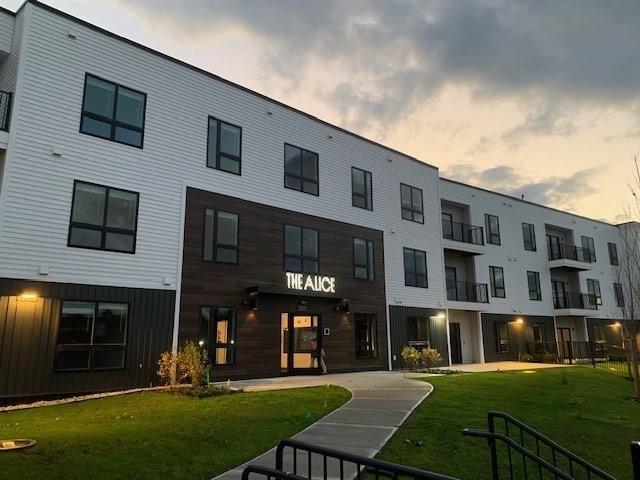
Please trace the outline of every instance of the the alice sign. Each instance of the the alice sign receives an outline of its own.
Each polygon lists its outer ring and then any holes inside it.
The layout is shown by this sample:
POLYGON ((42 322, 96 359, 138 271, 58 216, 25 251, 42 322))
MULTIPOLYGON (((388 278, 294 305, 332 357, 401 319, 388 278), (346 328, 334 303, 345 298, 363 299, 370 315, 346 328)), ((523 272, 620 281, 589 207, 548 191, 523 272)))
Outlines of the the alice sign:
POLYGON ((286 280, 288 289, 305 291, 309 291, 325 293, 335 293, 336 284, 335 277, 328 276, 312 275, 300 273, 286 272, 286 280))

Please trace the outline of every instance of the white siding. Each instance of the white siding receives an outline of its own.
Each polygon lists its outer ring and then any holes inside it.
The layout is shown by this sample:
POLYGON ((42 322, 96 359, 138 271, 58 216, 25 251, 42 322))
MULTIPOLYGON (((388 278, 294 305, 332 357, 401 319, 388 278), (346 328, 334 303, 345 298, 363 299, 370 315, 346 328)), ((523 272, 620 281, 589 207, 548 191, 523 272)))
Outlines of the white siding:
POLYGON ((50 275, 42 280, 155 288, 175 288, 179 259, 181 193, 187 185, 295 211, 383 230, 385 238, 386 279, 389 301, 414 306, 436 307, 444 297, 437 169, 338 130, 269 101, 64 18, 29 3, 24 9, 31 11, 27 47, 23 49, 20 105, 11 127, 16 136, 7 167, 6 208, 0 220, 0 277, 36 278, 39 265, 49 266, 50 275), (140 192, 138 237, 136 255, 92 251, 66 247, 72 187, 75 178, 140 192), (143 150, 78 133, 84 78, 86 71, 147 93, 146 125, 143 150), (206 168, 207 115, 212 115, 243 127, 242 177, 206 168), (283 188, 283 144, 287 142, 318 152, 320 161, 320 197, 309 195, 283 188), (404 287, 402 246, 428 251, 429 289, 404 287), (374 212, 351 207, 351 165, 372 171, 374 212), (423 188, 425 225, 400 219, 400 182, 423 188), (53 147, 62 152, 61 158, 50 155, 53 147), (164 276, 172 278, 171 287, 161 283, 164 276), (69 30, 78 35, 75 40, 68 37, 69 30))
POLYGON ((12 43, 14 26, 15 20, 15 16, 8 13, 4 11, 0 10, 0 58, 5 55, 9 54, 12 50, 12 43))

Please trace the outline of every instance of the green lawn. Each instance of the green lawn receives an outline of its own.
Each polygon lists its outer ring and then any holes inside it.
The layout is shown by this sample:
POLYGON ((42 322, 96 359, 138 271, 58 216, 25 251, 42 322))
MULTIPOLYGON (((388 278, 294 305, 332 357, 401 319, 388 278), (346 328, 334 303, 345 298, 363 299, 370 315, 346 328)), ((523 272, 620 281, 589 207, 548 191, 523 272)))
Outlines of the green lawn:
POLYGON ((173 478, 208 479, 269 449, 281 439, 291 436, 350 399, 350 392, 336 387, 316 387, 312 388, 254 393, 242 393, 201 399, 159 392, 140 393, 70 404, 0 414, 0 438, 35 438, 39 445, 22 452, 0 452, 0 478, 39 479, 146 479, 173 478))
POLYGON ((632 400, 633 387, 630 381, 608 372, 587 367, 538 370, 534 374, 521 372, 485 373, 431 377, 426 380, 434 385, 435 391, 421 404, 384 449, 379 457, 393 462, 406 464, 466 479, 489 479, 489 451, 483 439, 465 437, 460 433, 464 427, 487 429, 486 413, 490 410, 503 411, 525 422, 619 479, 632 478, 629 445, 632 440, 640 440, 640 404, 632 400))

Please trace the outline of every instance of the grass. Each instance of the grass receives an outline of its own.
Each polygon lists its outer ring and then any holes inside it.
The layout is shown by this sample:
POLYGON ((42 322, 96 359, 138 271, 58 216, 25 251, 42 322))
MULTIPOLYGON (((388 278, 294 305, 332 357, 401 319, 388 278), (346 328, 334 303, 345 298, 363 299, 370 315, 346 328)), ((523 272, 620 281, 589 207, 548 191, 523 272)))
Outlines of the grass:
POLYGON ((349 391, 336 387, 317 387, 301 389, 251 393, 241 393, 200 399, 161 392, 149 392, 14 412, 0 413, 0 438, 34 438, 39 442, 34 448, 20 452, 0 452, 0 477, 26 479, 147 479, 172 478, 209 479, 262 453, 344 403, 350 398, 349 391))
POLYGON ((511 414, 619 479, 632 477, 629 447, 631 441, 640 439, 640 404, 632 399, 633 387, 630 381, 608 372, 587 367, 539 370, 535 374, 519 372, 485 373, 431 377, 427 379, 436 389, 416 410, 382 451, 380 458, 466 479, 490 479, 489 451, 484 440, 462 436, 462 429, 468 427, 487 429, 487 411, 496 410, 511 414))

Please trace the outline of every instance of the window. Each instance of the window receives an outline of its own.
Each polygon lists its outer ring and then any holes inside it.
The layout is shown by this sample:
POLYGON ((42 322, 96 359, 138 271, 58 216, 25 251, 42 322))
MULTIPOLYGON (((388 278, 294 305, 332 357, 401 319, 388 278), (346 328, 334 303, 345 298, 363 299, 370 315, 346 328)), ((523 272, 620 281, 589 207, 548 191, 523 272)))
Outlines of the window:
POLYGON ((239 218, 237 214, 213 209, 205 209, 204 231, 203 254, 203 260, 209 262, 236 264, 238 263, 238 234, 239 218))
POLYGON ((593 279, 587 279, 587 288, 589 297, 589 301, 590 305, 602 305, 602 299, 600 285, 599 280, 593 279))
POLYGON ((356 207, 371 210, 373 209, 372 202, 372 177, 370 172, 354 167, 352 167, 352 205, 356 207))
POLYGON ((533 224, 526 223, 522 223, 523 236, 524 242, 524 249, 527 251, 531 251, 535 252, 537 250, 535 234, 535 228, 533 224))
POLYGON ((372 241, 358 238, 353 238, 354 278, 372 281, 374 280, 374 246, 372 241))
POLYGON ((529 299, 536 301, 541 301, 542 299, 540 283, 540 277, 539 272, 527 271, 527 275, 529 294, 529 299))
POLYGON ((129 253, 135 253, 138 204, 139 197, 138 193, 83 182, 75 181, 72 203, 70 227, 67 246, 88 248, 129 253))
POLYGON ((126 335, 128 318, 128 305, 119 303, 74 301, 63 301, 62 306, 56 347, 55 370, 62 371, 123 369, 125 365, 126 335))
POLYGON ((377 326, 376 315, 372 314, 360 314, 356 313, 354 316, 355 324, 355 354, 357 358, 377 358, 377 326))
POLYGON ((617 306, 622 308, 625 306, 624 293, 623 288, 621 283, 615 283, 613 284, 615 299, 616 297, 616 304, 617 306))
POLYGON ((607 343, 606 327, 602 326, 594 326, 593 329, 593 334, 594 342, 602 344, 603 343, 607 343))
POLYGON ((500 353, 509 353, 510 349, 508 326, 507 322, 497 322, 496 324, 497 352, 500 353))
POLYGON ((496 245, 501 245, 499 222, 499 217, 494 215, 485 214, 485 226, 486 234, 487 238, 486 243, 496 245))
POLYGON ((492 297, 499 298, 505 298, 505 286, 503 268, 495 266, 489 266, 490 274, 490 281, 491 287, 492 297))
POLYGON ((426 260, 426 252, 409 248, 403 248, 404 258, 405 285, 415 287, 428 288, 426 260))
POLYGON ((535 323, 532 327, 533 338, 534 342, 539 344, 544 342, 544 324, 542 323, 535 323))
POLYGON ((299 227, 295 226, 285 225, 284 230, 284 243, 285 271, 296 272, 315 273, 319 273, 319 235, 317 230, 299 227))
POLYGON ((241 175, 241 156, 242 128, 212 117, 209 117, 208 122, 207 164, 208 167, 220 170, 237 175, 241 175))
POLYGON ((609 242, 608 245, 609 259, 610 257, 610 264, 614 266, 618 266, 619 265, 619 261, 617 249, 617 245, 614 243, 609 242))
POLYGON ((201 324, 201 336, 200 340, 204 342, 212 365, 229 365, 235 363, 236 308, 228 307, 202 306, 200 310, 201 324))
POLYGON ((422 190, 405 184, 401 184, 401 200, 402 218, 408 220, 420 223, 424 223, 423 206, 423 197, 422 190))
POLYGON ((593 238, 584 236, 581 237, 582 248, 587 252, 588 252, 590 262, 596 262, 596 258, 595 247, 593 238))
POLYGON ((285 143, 285 187, 318 196, 319 194, 318 154, 285 143))
POLYGON ((146 94, 116 84, 88 74, 85 77, 85 82, 80 132, 137 147, 142 148, 143 144, 144 127, 146 100, 146 94))

